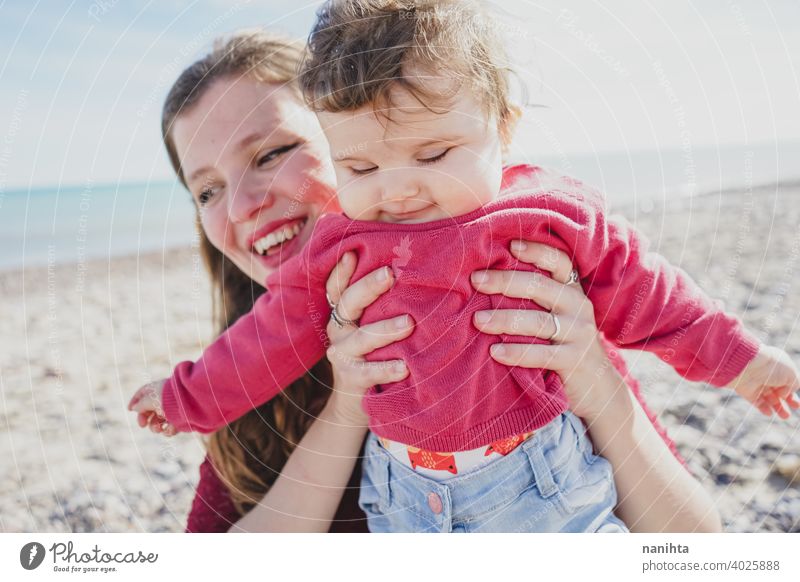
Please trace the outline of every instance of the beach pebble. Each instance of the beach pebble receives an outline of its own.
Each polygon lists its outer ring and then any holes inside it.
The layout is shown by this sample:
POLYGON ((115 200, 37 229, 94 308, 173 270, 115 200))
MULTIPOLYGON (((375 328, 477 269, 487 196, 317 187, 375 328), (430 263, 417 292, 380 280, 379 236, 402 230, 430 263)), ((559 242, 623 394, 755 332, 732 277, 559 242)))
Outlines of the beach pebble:
POLYGON ((776 459, 773 470, 776 474, 787 480, 790 485, 800 485, 800 455, 794 454, 786 454, 776 459))

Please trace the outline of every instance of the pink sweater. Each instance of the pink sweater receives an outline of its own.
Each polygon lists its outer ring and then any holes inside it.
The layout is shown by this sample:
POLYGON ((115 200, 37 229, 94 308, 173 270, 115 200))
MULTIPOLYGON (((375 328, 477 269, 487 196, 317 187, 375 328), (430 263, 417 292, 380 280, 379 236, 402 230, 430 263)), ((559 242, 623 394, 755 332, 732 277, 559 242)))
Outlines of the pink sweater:
MULTIPOLYGON (((758 341, 746 333, 738 319, 727 314, 682 271, 646 249, 646 240, 622 220, 606 218, 603 196, 572 178, 555 176, 537 167, 516 166, 505 169, 501 197, 468 215, 428 223, 406 224, 354 221, 340 215, 327 215, 318 220, 314 235, 301 254, 288 261, 266 281, 268 291, 258 299, 252 309, 206 349, 199 361, 179 363, 164 389, 163 403, 167 419, 180 430, 212 432, 276 395, 325 355, 327 340, 325 329, 331 313, 325 298, 325 283, 334 265, 346 251, 355 251, 359 261, 353 282, 383 265, 392 265, 396 284, 365 311, 360 323, 364 324, 409 313, 417 324, 411 337, 371 353, 369 360, 405 359, 411 373, 404 381, 370 388, 363 401, 372 430, 380 436, 430 450, 453 451, 472 449, 500 439, 540 428, 568 408, 560 377, 553 371, 506 367, 489 358, 489 347, 500 339, 477 331, 471 320, 477 310, 516 308, 541 309, 535 302, 477 293, 470 284, 470 273, 480 269, 538 270, 515 259, 509 250, 510 240, 521 239, 543 243, 569 253, 595 311, 597 326, 616 346, 653 351, 688 379, 723 386, 735 378, 758 351, 758 341)), ((517 343, 548 343, 532 337, 502 336, 502 341, 517 343)))

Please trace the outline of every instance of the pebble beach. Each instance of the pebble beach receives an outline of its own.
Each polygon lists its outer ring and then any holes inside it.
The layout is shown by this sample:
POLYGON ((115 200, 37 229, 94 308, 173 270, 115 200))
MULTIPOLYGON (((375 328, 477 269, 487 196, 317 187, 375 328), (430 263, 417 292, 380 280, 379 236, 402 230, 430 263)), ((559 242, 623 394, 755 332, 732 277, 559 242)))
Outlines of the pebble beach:
MULTIPOLYGON (((201 437, 184 434, 168 440, 140 429, 125 406, 138 385, 168 375, 174 363, 196 357, 213 335, 209 287, 196 247, 64 265, 50 260, 47 265, 0 273, 3 328, 0 353, 0 532, 182 532, 205 449, 201 437)), ((800 183, 789 183, 680 199, 642 211, 632 206, 617 208, 651 240, 651 248, 688 272, 709 294, 721 301, 764 341, 782 347, 800 364, 800 183)), ((625 352, 626 360, 691 468, 718 504, 728 532, 800 532, 800 414, 787 421, 765 417, 731 392, 685 381, 650 353, 625 352)))

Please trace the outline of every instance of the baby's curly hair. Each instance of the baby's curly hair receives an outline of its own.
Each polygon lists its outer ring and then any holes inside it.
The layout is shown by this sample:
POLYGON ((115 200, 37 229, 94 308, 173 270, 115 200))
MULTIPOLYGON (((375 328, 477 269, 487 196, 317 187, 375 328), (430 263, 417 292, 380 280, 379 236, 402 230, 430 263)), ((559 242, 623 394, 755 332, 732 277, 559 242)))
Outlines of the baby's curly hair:
POLYGON ((509 132, 520 110, 511 103, 508 58, 495 22, 479 3, 471 0, 329 0, 318 11, 316 24, 308 39, 306 57, 299 76, 301 89, 308 105, 314 110, 331 112, 354 111, 370 104, 388 118, 392 104, 392 91, 398 87, 405 89, 429 110, 442 105, 458 91, 469 90, 479 97, 489 117, 495 118, 502 133, 509 132), (434 92, 424 86, 425 76, 445 77, 454 80, 452 96, 434 92))

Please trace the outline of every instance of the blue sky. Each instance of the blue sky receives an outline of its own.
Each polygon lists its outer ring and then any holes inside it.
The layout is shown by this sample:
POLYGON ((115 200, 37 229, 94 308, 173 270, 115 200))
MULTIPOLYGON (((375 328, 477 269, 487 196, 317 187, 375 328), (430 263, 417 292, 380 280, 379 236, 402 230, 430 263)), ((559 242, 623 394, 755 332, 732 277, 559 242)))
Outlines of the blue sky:
MULTIPOLYGON (((755 1, 707 0, 703 2, 630 0, 607 2, 547 2, 503 1, 498 14, 532 102, 548 106, 527 111, 516 146, 532 156, 564 152, 678 148, 688 140, 695 146, 800 140, 800 5, 793 0, 755 1)), ((166 179, 171 173, 160 141, 158 125, 160 105, 170 85, 181 69, 206 50, 215 36, 246 26, 273 26, 295 37, 305 37, 319 2, 274 0, 242 2, 165 0, 150 2, 116 1, 0 1, 0 190, 18 187, 166 179)))

